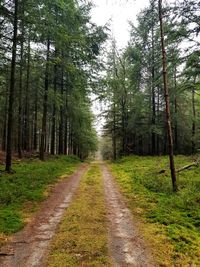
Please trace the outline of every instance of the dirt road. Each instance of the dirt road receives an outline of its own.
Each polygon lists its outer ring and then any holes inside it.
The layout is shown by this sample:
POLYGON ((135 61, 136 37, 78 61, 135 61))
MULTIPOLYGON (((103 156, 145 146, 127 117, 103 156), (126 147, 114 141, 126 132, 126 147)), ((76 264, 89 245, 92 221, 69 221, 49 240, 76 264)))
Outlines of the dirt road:
POLYGON ((45 201, 43 203, 40 209, 30 224, 27 225, 24 229, 13 236, 12 243, 10 243, 6 246, 2 248, 0 260, 0 266, 7 267, 35 267, 42 266, 45 258, 48 246, 53 236, 60 221, 65 210, 69 205, 78 186, 81 178, 88 168, 86 166, 82 166, 80 169, 68 178, 58 183, 55 187, 50 197, 45 201))
MULTIPOLYGON (((48 251, 51 239, 52 239, 61 220, 64 212, 73 199, 73 196, 79 184, 81 178, 88 168, 89 167, 83 166, 70 177, 58 183, 55 187, 51 195, 42 205, 40 209, 30 224, 26 226, 23 230, 13 236, 12 243, 11 243, 4 247, 0 254, 0 266, 7 267, 43 267, 48 256, 48 251)), ((124 267, 129 266, 136 267, 155 266, 150 253, 139 233, 137 228, 137 224, 133 221, 131 213, 127 208, 120 192, 115 183, 111 174, 105 164, 98 162, 97 164, 99 165, 102 172, 102 177, 104 181, 105 201, 107 210, 108 226, 108 240, 112 265, 115 267, 124 267)), ((59 267, 59 262, 57 266, 59 267)))
POLYGON ((150 267, 154 266, 153 260, 138 231, 135 223, 134 225, 130 211, 128 210, 118 189, 107 167, 102 163, 101 167, 103 175, 105 192, 108 212, 109 228, 109 243, 112 259, 113 265, 116 267, 118 266, 123 267, 129 266, 136 267, 150 267))

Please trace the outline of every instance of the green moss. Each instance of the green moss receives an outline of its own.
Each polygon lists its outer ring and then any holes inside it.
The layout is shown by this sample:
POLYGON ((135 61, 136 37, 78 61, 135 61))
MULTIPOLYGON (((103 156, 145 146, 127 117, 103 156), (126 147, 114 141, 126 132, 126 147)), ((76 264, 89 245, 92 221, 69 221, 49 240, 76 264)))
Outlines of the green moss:
POLYGON ((1 209, 0 212, 0 232, 3 233, 9 234, 19 230, 23 227, 23 222, 22 222, 20 214, 13 208, 8 209, 8 208, 1 209))
POLYGON ((68 175, 71 174, 80 163, 80 161, 74 158, 62 156, 50 159, 44 162, 37 160, 28 160, 18 163, 13 166, 16 172, 12 174, 1 173, 0 180, 0 232, 8 234, 13 233, 17 231, 23 227, 24 223, 24 217, 26 217, 26 213, 35 210, 35 206, 47 196, 44 193, 47 189, 49 185, 56 182, 60 176, 64 174, 68 175), (25 210, 26 203, 29 203, 28 210, 25 210))
MULTIPOLYGON (((168 171, 162 174, 158 172, 163 169, 169 169, 168 157, 126 157, 110 165, 113 173, 127 198, 129 206, 134 214, 138 215, 147 227, 152 224, 156 225, 155 239, 159 237, 160 231, 167 238, 160 242, 167 242, 172 245, 171 254, 171 263, 174 266, 189 266, 185 263, 195 264, 200 261, 200 255, 199 251, 200 241, 200 199, 199 195, 200 189, 200 168, 195 168, 178 173, 179 192, 175 194, 172 190, 170 172, 168 171)), ((175 159, 177 168, 184 166, 193 161, 191 157, 177 156, 175 159)), ((163 256, 163 262, 166 261, 163 256)), ((163 255, 165 255, 164 250, 163 255)))

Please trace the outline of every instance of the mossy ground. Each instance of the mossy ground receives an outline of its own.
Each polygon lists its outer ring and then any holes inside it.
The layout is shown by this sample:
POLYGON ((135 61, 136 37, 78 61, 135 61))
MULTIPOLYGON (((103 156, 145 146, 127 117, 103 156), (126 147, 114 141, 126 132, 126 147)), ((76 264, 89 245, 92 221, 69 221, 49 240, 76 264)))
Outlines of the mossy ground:
POLYGON ((93 164, 84 177, 72 203, 66 212, 64 218, 56 235, 52 241, 52 245, 50 254, 47 265, 49 267, 67 267, 88 266, 99 267, 104 266, 109 267, 110 264, 108 252, 106 208, 105 206, 102 179, 98 164, 93 164))
MULTIPOLYGON (((65 174, 65 177, 73 172, 78 166, 80 162, 77 158, 62 156, 50 158, 50 159, 44 162, 37 160, 26 160, 14 163, 13 167, 16 173, 12 174, 7 174, 1 171, 0 178, 0 246, 10 233, 11 234, 21 229, 30 218, 30 216, 37 208, 40 202, 48 196, 50 190, 50 186, 58 180, 61 175, 65 174)), ((1 169, 3 169, 2 165, 1 169)))
MULTIPOLYGON (((136 157, 126 157, 109 165, 126 198, 130 209, 131 209, 135 218, 140 221, 140 226, 144 236, 151 246, 159 266, 200 266, 200 168, 194 168, 180 172, 178 176, 179 192, 173 193, 171 187, 171 180, 169 171, 159 175, 160 170, 169 168, 168 157, 136 157)), ((177 156, 175 160, 177 168, 182 167, 193 161, 191 157, 177 156)))

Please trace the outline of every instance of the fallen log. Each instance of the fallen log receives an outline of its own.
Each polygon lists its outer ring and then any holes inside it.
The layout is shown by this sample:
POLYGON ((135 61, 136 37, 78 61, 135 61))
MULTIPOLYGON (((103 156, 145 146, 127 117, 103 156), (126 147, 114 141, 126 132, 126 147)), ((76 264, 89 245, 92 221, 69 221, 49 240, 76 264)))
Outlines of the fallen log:
MULTIPOLYGON (((180 168, 175 171, 178 173, 185 170, 189 169, 193 167, 199 167, 200 163, 199 165, 199 162, 194 162, 190 164, 180 168)), ((168 169, 163 169, 161 170, 157 173, 161 174, 165 173, 167 170, 168 169)))
POLYGON ((175 171, 178 173, 184 170, 190 169, 192 167, 199 167, 199 163, 198 162, 194 162, 190 164, 178 169, 178 170, 175 171))

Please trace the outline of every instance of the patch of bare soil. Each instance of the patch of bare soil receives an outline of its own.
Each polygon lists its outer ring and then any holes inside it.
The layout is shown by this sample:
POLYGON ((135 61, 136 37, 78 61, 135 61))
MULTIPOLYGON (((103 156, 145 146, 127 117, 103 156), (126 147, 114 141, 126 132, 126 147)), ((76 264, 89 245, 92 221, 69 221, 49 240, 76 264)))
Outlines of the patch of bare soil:
POLYGON ((141 236, 137 228, 137 224, 133 221, 131 213, 124 203, 123 198, 116 185, 114 181, 112 176, 106 166, 102 164, 101 168, 103 173, 104 181, 105 193, 108 210, 109 230, 109 243, 112 260, 114 266, 126 267, 130 266, 135 267, 151 267, 155 266, 150 252, 144 241, 141 236))
POLYGON ((31 223, 26 226, 23 230, 17 233, 13 236, 12 241, 2 248, 0 252, 0 266, 7 267, 36 267, 43 266, 48 248, 51 240, 56 230, 65 210, 69 205, 76 190, 79 184, 81 178, 87 169, 87 166, 82 166, 80 169, 68 178, 59 182, 55 187, 50 197, 45 201, 43 203, 40 209, 36 214, 31 223))

